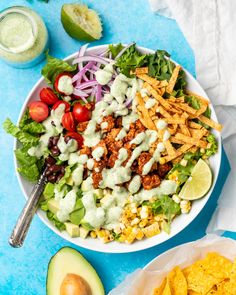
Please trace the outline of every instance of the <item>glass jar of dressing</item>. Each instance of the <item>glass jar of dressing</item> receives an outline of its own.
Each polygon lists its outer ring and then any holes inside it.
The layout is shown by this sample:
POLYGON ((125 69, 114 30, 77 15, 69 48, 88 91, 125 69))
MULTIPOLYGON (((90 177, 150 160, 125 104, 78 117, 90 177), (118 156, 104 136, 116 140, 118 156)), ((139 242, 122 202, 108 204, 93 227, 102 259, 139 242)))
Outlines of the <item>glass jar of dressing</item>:
POLYGON ((27 7, 19 6, 14 6, 4 10, 0 12, 0 57, 6 62, 11 65, 15 67, 22 68, 30 67, 36 64, 42 60, 45 55, 44 53, 48 46, 48 32, 46 27, 41 17, 31 9, 27 7))

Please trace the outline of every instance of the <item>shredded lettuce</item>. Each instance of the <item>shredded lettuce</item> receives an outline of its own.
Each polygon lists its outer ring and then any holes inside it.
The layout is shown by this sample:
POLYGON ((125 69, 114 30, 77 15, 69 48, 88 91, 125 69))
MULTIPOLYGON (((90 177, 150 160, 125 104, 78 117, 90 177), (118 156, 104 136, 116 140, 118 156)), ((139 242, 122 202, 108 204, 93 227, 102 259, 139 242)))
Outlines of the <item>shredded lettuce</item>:
POLYGON ((197 110, 199 110, 201 106, 201 104, 197 97, 192 96, 188 95, 190 96, 185 96, 185 102, 186 102, 192 107, 197 110))
POLYGON ((166 216, 167 220, 167 225, 165 228, 165 232, 166 230, 168 234, 170 231, 170 224, 173 217, 173 216, 181 214, 180 205, 173 201, 172 198, 166 195, 161 195, 163 196, 159 196, 157 200, 155 202, 151 203, 150 203, 152 211, 154 214, 155 215, 159 214, 163 214, 166 216))
POLYGON ((213 134, 209 134, 211 135, 207 136, 207 140, 210 144, 211 142, 211 147, 207 149, 206 148, 206 153, 205 153, 207 157, 209 157, 213 155, 217 152, 218 148, 218 144, 216 139, 214 135, 213 134))
POLYGON ((187 157, 184 159, 188 160, 187 164, 188 165, 184 166, 179 163, 175 164, 171 170, 169 171, 168 176, 172 175, 173 174, 177 174, 175 175, 179 178, 178 179, 179 186, 186 182, 189 177, 191 174, 191 172, 196 163, 195 159, 194 161, 194 155, 191 153, 189 153, 185 155, 187 157), (193 155, 190 155, 191 154, 193 155))
POLYGON ((72 72, 76 71, 77 67, 77 65, 74 65, 72 66, 68 63, 67 62, 57 58, 55 58, 49 55, 48 52, 46 53, 47 63, 43 68, 41 72, 41 73, 44 77, 47 83, 52 84, 53 84, 58 74, 64 72, 72 72))

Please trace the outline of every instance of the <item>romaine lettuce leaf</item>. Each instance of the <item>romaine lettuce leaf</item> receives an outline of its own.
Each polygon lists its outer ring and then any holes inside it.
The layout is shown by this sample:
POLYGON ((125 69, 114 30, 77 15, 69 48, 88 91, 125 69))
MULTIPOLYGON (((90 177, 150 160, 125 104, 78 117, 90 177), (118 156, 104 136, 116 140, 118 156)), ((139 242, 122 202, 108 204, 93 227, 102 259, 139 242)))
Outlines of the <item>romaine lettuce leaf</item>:
POLYGON ((77 65, 74 65, 72 66, 68 63, 67 62, 57 58, 55 58, 46 53, 47 63, 43 68, 41 71, 41 73, 44 77, 47 83, 52 84, 53 84, 55 80, 57 75, 63 72, 73 72, 77 69, 77 65))
POLYGON ((43 195, 45 199, 49 199, 53 197, 54 195, 54 191, 55 185, 52 183, 48 182, 45 186, 43 193, 43 195))
POLYGON ((65 230, 65 228, 66 228, 64 223, 60 222, 57 218, 56 215, 49 211, 47 211, 47 218, 55 225, 57 229, 61 231, 65 230))
POLYGON ((119 44, 115 45, 111 44, 109 45, 109 49, 112 54, 112 57, 115 58, 124 47, 120 42, 119 44))

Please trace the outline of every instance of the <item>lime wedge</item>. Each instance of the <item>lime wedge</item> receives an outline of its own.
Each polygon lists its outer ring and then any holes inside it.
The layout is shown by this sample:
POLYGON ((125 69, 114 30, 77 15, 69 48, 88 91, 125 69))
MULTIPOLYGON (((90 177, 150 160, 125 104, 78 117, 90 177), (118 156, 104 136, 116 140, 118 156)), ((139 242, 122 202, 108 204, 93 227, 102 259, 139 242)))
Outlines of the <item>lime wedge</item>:
POLYGON ((200 159, 199 160, 193 169, 191 175, 186 182, 182 188, 179 194, 180 199, 191 200, 195 200, 203 197, 209 190, 211 186, 212 182, 212 173, 210 168, 204 160, 200 159))
POLYGON ((92 41, 100 39, 102 35, 102 26, 101 21, 98 15, 94 10, 90 9, 85 5, 81 4, 66 4, 62 6, 61 13, 61 21, 64 28, 67 33, 72 37, 79 40, 84 41, 92 41))

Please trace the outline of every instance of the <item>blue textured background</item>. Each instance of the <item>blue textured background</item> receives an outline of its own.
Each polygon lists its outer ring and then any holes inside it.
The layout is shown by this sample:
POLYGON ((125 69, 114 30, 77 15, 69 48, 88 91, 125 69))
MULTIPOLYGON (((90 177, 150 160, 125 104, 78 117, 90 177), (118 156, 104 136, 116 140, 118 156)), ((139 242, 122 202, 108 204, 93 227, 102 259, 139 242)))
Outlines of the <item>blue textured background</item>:
MULTIPOLYGON (((8 237, 25 201, 18 185, 13 165, 13 139, 0 129, 0 140, 1 144, 0 159, 0 295, 12 294, 23 295, 38 295, 45 294, 45 282, 48 262, 53 254, 64 245, 74 246, 60 238, 47 228, 39 219, 35 217, 24 246, 20 249, 13 249, 7 244, 8 237)), ((92 44, 119 42, 128 43, 135 40, 139 45, 155 49, 159 48, 168 50, 174 59, 194 75, 194 58, 193 53, 179 29, 175 21, 156 15, 151 12, 147 1, 141 0, 132 1, 120 0, 107 0, 91 1, 85 2, 100 13, 103 22, 104 36, 100 41, 92 44)), ((94 266, 101 277, 107 292, 122 281, 127 274, 144 265, 160 253, 176 245, 202 237, 214 208, 229 169, 227 160, 224 155, 217 185, 206 207, 191 225, 181 233, 169 241, 148 250, 130 254, 103 254, 76 247, 94 266)), ((40 76, 40 71, 42 63, 32 69, 20 70, 9 67, 0 61, 0 124, 7 116, 16 122, 21 107, 28 93, 40 76)), ((48 27, 51 39, 50 54, 62 58, 78 50, 81 44, 77 41, 71 39, 64 31, 60 22, 60 8, 63 3, 72 1, 50 0, 48 4, 36 0, 28 1, 15 1, 1 0, 0 9, 6 8, 9 4, 14 5, 28 5, 42 15, 48 27)), ((236 239, 236 234, 226 234, 236 239)))

